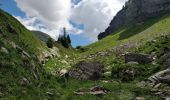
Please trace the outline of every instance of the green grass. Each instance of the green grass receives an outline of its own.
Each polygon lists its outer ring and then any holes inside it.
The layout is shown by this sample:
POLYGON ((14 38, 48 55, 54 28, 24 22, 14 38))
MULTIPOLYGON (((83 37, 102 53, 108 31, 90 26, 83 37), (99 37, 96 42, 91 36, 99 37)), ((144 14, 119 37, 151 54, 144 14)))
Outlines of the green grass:
POLYGON ((87 46, 87 48, 92 48, 88 51, 84 53, 86 54, 83 55, 91 54, 92 52, 92 54, 97 52, 106 50, 122 44, 127 44, 136 43, 143 44, 150 40, 154 39, 153 38, 161 36, 163 34, 170 34, 170 28, 169 30, 170 22, 170 17, 168 13, 167 15, 166 15, 159 17, 150 19, 143 23, 138 25, 134 25, 129 27, 123 28, 116 32, 111 35, 110 35, 105 38, 87 46))
POLYGON ((0 38, 5 38, 7 40, 12 42, 12 41, 26 50, 27 52, 32 53, 39 54, 41 49, 46 49, 46 45, 41 42, 38 38, 23 26, 20 22, 15 19, 10 15, 9 14, 4 12, 1 9, 0 12, 0 31, 1 31, 3 35, 0 38), (14 31, 15 32, 10 32, 8 28, 6 27, 11 27, 14 31))

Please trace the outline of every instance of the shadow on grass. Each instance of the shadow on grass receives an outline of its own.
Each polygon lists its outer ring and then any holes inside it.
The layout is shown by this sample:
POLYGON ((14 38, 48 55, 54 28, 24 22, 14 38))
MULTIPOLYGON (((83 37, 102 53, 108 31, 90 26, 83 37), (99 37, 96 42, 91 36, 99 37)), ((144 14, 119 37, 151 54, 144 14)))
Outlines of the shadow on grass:
MULTIPOLYGON (((124 31, 121 33, 120 32, 120 37, 117 39, 120 40, 126 39, 135 35, 147 29, 153 25, 161 20, 166 18, 167 17, 169 16, 161 17, 163 16, 158 16, 160 17, 156 17, 149 19, 149 20, 144 22, 137 25, 136 23, 136 25, 132 25, 124 31)), ((169 15, 170 15, 170 14, 166 14, 169 15)))

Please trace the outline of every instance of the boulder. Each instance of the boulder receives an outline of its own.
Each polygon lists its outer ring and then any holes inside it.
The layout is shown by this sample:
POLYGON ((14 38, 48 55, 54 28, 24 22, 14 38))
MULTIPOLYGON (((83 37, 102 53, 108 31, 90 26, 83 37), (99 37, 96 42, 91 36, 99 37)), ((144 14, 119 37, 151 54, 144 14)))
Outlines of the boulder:
POLYGON ((5 47, 1 47, 0 51, 6 54, 9 54, 9 52, 5 47))
POLYGON ((148 78, 148 79, 150 82, 151 83, 157 84, 158 83, 163 83, 170 84, 170 69, 166 69, 166 70, 161 71, 155 74, 148 78))
POLYGON ((136 75, 137 76, 138 75, 138 71, 136 69, 132 68, 126 68, 124 69, 112 70, 112 77, 115 78, 119 78, 123 81, 130 81, 134 79, 136 75))
POLYGON ((166 68, 170 67, 170 52, 168 52, 164 54, 160 59, 161 64, 163 64, 166 68))
POLYGON ((153 60, 150 56, 150 55, 143 54, 129 53, 127 54, 125 54, 125 63, 134 62, 141 64, 148 64, 152 62, 153 60))
POLYGON ((104 65, 98 62, 89 62, 83 61, 81 62, 77 63, 79 64, 74 65, 74 67, 68 71, 69 78, 70 77, 75 78, 81 80, 95 80, 100 79, 103 75, 104 69, 104 65))
POLYGON ((7 24, 7 28, 10 33, 16 33, 15 29, 13 28, 14 27, 9 24, 7 24))

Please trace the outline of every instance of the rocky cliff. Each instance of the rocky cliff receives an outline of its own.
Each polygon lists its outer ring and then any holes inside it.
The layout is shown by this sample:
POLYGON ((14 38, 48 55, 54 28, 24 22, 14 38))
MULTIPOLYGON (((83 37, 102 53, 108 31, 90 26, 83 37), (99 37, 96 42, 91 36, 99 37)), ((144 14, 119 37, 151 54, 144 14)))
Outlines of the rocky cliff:
POLYGON ((155 17, 160 16, 170 11, 170 0, 128 0, 125 5, 117 14, 113 19, 111 22, 109 27, 103 32, 98 35, 98 38, 99 40, 113 33, 119 29, 120 28, 124 26, 126 26, 130 24, 136 24, 141 23, 151 18, 155 17))

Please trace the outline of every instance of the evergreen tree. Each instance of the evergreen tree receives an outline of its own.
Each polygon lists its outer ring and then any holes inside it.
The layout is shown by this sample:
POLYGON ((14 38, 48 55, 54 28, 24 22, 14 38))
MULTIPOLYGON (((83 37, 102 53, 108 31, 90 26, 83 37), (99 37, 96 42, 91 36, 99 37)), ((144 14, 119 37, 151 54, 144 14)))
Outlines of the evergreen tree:
POLYGON ((71 45, 71 40, 69 35, 67 35, 66 28, 63 28, 63 35, 61 35, 63 36, 59 35, 58 42, 62 44, 62 46, 66 47, 64 48, 69 48, 71 45))
POLYGON ((71 44, 71 40, 69 35, 67 35, 67 40, 69 44, 71 44))
POLYGON ((54 40, 53 42, 52 38, 49 38, 46 43, 48 47, 49 48, 53 48, 54 40))

